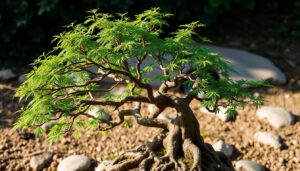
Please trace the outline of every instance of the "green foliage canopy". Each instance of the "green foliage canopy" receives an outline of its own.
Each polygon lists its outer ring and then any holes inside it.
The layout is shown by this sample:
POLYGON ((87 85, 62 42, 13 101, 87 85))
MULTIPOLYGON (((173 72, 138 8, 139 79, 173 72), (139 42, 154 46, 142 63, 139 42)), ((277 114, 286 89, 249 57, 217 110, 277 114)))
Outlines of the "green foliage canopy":
POLYGON ((16 95, 23 99, 29 99, 30 103, 21 110, 22 115, 15 125, 16 128, 36 127, 35 134, 42 134, 43 130, 39 126, 52 120, 58 120, 57 124, 51 129, 48 135, 51 140, 55 140, 73 127, 95 127, 102 124, 110 124, 101 117, 104 110, 100 108, 98 116, 88 116, 87 111, 91 110, 93 105, 107 106, 118 108, 128 102, 139 102, 154 103, 155 98, 152 93, 153 89, 150 83, 154 81, 159 81, 165 84, 172 81, 176 82, 182 78, 182 83, 193 86, 192 93, 196 95, 201 92, 205 92, 207 98, 203 99, 202 104, 211 109, 220 106, 230 106, 228 114, 232 115, 237 107, 244 106, 249 102, 259 106, 262 100, 241 87, 254 87, 262 85, 262 82, 235 81, 229 80, 228 73, 233 71, 217 54, 196 43, 192 36, 197 36, 195 29, 204 26, 198 22, 182 25, 169 37, 162 39, 158 36, 163 32, 162 27, 167 24, 166 19, 172 14, 161 13, 157 7, 137 15, 132 19, 123 14, 119 14, 115 17, 109 14, 97 13, 97 10, 91 10, 89 15, 83 24, 71 24, 67 26, 68 30, 56 36, 53 41, 57 42, 57 46, 50 52, 41 56, 33 63, 34 69, 27 75, 27 79, 18 89, 16 95), (120 83, 126 83, 126 92, 119 94, 114 94, 110 91, 120 83), (103 78, 112 77, 115 83, 108 90, 103 83, 103 78), (157 76, 149 76, 156 66, 160 66, 162 74, 157 76), (146 58, 150 58, 153 63, 144 67, 140 67, 146 58), (221 76, 220 80, 215 80, 210 71, 217 71, 221 76), (93 94, 97 92, 104 93, 99 99, 94 99, 93 94), (140 95, 143 89, 148 92, 147 98, 140 95), (183 72, 188 68, 192 68, 193 72, 187 74, 183 72), (91 119, 82 119, 78 116, 86 116, 91 119), (89 69, 96 66, 96 71, 89 69))

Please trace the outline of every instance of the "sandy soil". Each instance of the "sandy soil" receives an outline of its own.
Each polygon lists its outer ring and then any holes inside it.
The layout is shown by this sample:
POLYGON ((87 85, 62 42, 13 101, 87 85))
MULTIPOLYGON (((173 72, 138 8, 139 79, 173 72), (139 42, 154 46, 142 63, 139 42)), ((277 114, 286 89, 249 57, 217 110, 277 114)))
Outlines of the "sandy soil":
MULTIPOLYGON (((112 159, 124 151, 144 143, 156 134, 158 130, 141 127, 135 124, 130 128, 124 128, 120 127, 113 130, 107 135, 102 134, 95 130, 88 130, 79 138, 74 138, 70 136, 66 136, 54 144, 50 144, 45 137, 35 138, 29 133, 25 134, 19 134, 10 130, 18 115, 15 113, 20 106, 17 99, 13 98, 14 90, 18 85, 17 81, 12 80, 8 82, 0 82, 0 170, 30 170, 29 161, 32 156, 40 152, 47 151, 54 153, 53 163, 45 170, 56 170, 59 161, 71 154, 83 154, 94 160, 93 167, 102 160, 107 159, 112 159)), ((285 86, 280 86, 269 89, 263 89, 252 92, 264 97, 266 106, 278 106, 283 107, 300 118, 300 61, 299 59, 300 51, 299 47, 300 41, 299 37, 281 33, 280 28, 284 26, 290 29, 288 33, 294 30, 286 23, 288 15, 268 14, 264 13, 262 14, 225 16, 219 20, 215 28, 207 29, 208 33, 208 38, 212 40, 214 44, 244 49, 260 54, 272 60, 288 77, 288 82, 285 86)), ((215 117, 201 113, 199 109, 200 104, 194 100, 191 106, 200 122, 202 135, 207 143, 213 143, 221 139, 230 144, 234 145, 235 151, 232 159, 233 163, 241 159, 248 159, 259 163, 265 166, 268 170, 277 171, 300 171, 300 120, 293 125, 279 129, 275 129, 268 124, 266 120, 259 120, 256 114, 256 109, 250 106, 238 111, 239 114, 235 122, 226 122, 221 121, 215 117), (285 145, 283 149, 278 149, 255 142, 253 136, 256 131, 269 131, 281 136, 285 145)))
MULTIPOLYGON (((30 170, 29 162, 31 157, 39 152, 48 151, 54 153, 53 161, 46 170, 56 170, 59 161, 71 154, 84 154, 93 160, 93 168, 101 161, 105 159, 112 159, 124 151, 135 147, 142 144, 153 137, 159 130, 137 126, 134 122, 132 128, 125 128, 119 127, 111 131, 106 135, 102 134, 96 130, 87 130, 79 139, 68 135, 51 145, 45 137, 34 138, 29 132, 25 133, 18 133, 10 129, 18 116, 15 112, 19 106, 16 99, 12 98, 14 90, 8 88, 14 88, 18 85, 13 82, 1 86, 0 93, 1 97, 0 102, 0 170, 30 170)), ((300 171, 300 122, 296 122, 293 126, 290 126, 279 129, 274 129, 265 120, 259 120, 256 116, 256 109, 250 106, 238 111, 239 114, 235 122, 224 122, 213 116, 201 113, 199 109, 200 105, 197 101, 192 101, 191 106, 197 117, 201 126, 201 132, 206 142, 213 143, 221 139, 230 144, 234 145, 235 149, 232 159, 233 163, 241 159, 248 159, 260 163, 270 170, 275 171, 300 171), (253 136, 256 131, 269 131, 281 136, 285 145, 283 149, 276 149, 272 147, 260 144, 254 141, 253 136)), ((282 88, 272 88, 267 90, 263 89, 252 92, 260 95, 266 100, 265 105, 270 106, 280 106, 300 117, 300 92, 289 90, 282 88)))

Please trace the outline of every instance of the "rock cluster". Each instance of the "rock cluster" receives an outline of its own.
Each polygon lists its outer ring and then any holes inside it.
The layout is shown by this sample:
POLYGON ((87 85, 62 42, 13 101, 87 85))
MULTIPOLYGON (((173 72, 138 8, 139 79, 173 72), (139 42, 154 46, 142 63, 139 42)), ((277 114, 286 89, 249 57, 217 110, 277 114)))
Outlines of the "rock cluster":
MULTIPOLYGON (((209 116, 199 114, 197 117, 204 128, 210 124, 212 129, 207 129, 208 138, 204 141, 217 142, 212 146, 216 151, 220 151, 233 159, 234 165, 237 170, 255 171, 274 170, 282 171, 289 170, 299 170, 300 157, 299 138, 299 123, 295 123, 296 120, 292 113, 281 107, 276 107, 279 104, 270 100, 275 107, 267 106, 263 106, 257 110, 256 115, 243 114, 239 115, 235 123, 226 123, 222 122, 232 120, 226 113, 227 108, 221 108, 219 113, 216 114, 209 112, 204 108, 200 109, 202 113, 207 113, 216 117, 219 119, 213 119, 209 116), (282 151, 283 143, 287 145, 287 149, 282 151), (235 155, 240 152, 242 154, 234 159, 235 155), (237 159, 250 159, 248 160, 242 160, 234 161, 237 159), (216 141, 221 138, 225 140, 216 141)), ((155 131, 135 126, 131 130, 117 129, 112 131, 109 136, 103 136, 93 131, 87 132, 85 137, 75 140, 69 137, 59 143, 52 146, 48 146, 48 140, 35 138, 25 139, 16 138, 7 133, 0 135, 0 170, 30 170, 30 166, 33 170, 81 171, 88 170, 94 170, 95 165, 93 165, 92 160, 97 160, 99 165, 95 169, 99 171, 103 170, 112 160, 102 160, 109 156, 116 156, 115 151, 127 150, 132 148, 132 146, 143 144, 144 140, 149 140, 153 135, 155 131), (25 155, 41 149, 45 151, 32 156, 30 155, 27 160, 25 155), (24 158, 24 160, 13 160, 16 158, 24 158), (74 154, 87 154, 87 156, 83 155, 69 155, 74 154)), ((231 74, 230 77, 236 80, 241 78, 253 80, 270 79, 276 82, 284 83, 286 79, 284 75, 278 69, 264 61, 263 63, 268 65, 262 72, 258 72, 254 67, 253 61, 247 61, 243 56, 242 59, 237 59, 231 54, 234 49, 218 49, 210 47, 213 50, 218 51, 231 63, 240 74, 235 75, 231 74), (238 61, 236 65, 231 61, 238 61)), ((18 77, 10 70, 0 70, 0 80, 10 80, 18 77)), ((166 112, 159 115, 158 119, 172 120, 176 116, 166 112)), ((41 127, 48 132, 55 122, 48 122, 41 127)), ((89 111, 91 115, 97 117, 99 108, 89 111)), ((125 91, 121 88, 116 88, 113 93, 119 94, 125 91)), ((148 110, 144 113, 151 112, 155 109, 153 105, 148 105, 148 110)), ((0 107, 10 106, 5 102, 0 101, 0 107)), ((20 75, 18 81, 23 82, 26 75, 20 75)), ((0 119, 2 125, 6 118, 4 117, 0 119)), ((243 52, 237 52, 244 55, 250 55, 243 52)), ((0 113, 4 115, 9 112, 5 111, 0 113)), ((300 111, 295 108, 295 114, 300 111)), ((286 106, 288 110, 292 108, 286 106)), ((106 115, 104 118, 110 119, 106 115)))

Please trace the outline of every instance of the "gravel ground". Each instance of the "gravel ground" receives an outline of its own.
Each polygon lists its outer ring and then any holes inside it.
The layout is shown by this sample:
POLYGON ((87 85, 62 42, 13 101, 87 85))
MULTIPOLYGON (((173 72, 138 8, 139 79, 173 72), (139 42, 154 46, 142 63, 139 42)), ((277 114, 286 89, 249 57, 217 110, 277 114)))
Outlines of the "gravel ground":
MULTIPOLYGON (((109 132, 106 136, 95 130, 88 130, 79 138, 75 138, 69 135, 67 135, 60 140, 51 145, 45 137, 33 138, 30 133, 22 134, 11 130, 12 125, 18 116, 15 112, 19 106, 16 99, 13 99, 14 88, 18 85, 13 82, 9 83, 1 84, 0 89, 0 132, 0 170, 31 170, 29 165, 30 157, 44 151, 49 151, 54 154, 53 161, 45 170, 52 171, 56 170, 59 162, 64 158, 72 154, 84 154, 93 160, 92 168, 105 159, 112 159, 124 151, 135 147, 144 143, 156 134, 158 130, 138 126, 133 122, 132 128, 125 128, 119 127, 109 132)), ((192 101, 191 106, 197 117, 200 123, 202 135, 207 143, 213 143, 221 139, 227 143, 234 145, 235 149, 232 159, 234 165, 238 160, 247 159, 260 163, 268 169, 274 171, 300 171, 300 122, 298 121, 293 125, 279 129, 275 129, 268 124, 266 120, 259 120, 256 114, 256 109, 250 106, 238 111, 239 114, 235 122, 224 122, 211 115, 204 114, 200 112, 200 104, 196 101, 192 101), (282 137, 285 145, 283 149, 278 149, 255 142, 253 136, 258 131, 268 131, 276 134, 282 137)), ((266 100, 265 105, 270 106, 278 106, 286 108, 287 110, 300 117, 300 92, 277 87, 266 90, 258 90, 254 93, 261 96, 266 100)))
MULTIPOLYGON (((0 82, 0 171, 6 171, 31 170, 29 165, 30 157, 44 151, 49 151, 54 153, 53 162, 45 170, 49 171, 56 170, 59 162, 64 158, 72 154, 84 154, 93 160, 92 168, 105 159, 111 159, 124 151, 135 147, 144 143, 156 134, 157 130, 140 127, 135 124, 130 128, 117 128, 113 130, 108 134, 104 135, 94 130, 88 130, 79 138, 74 138, 70 136, 66 136, 54 144, 50 144, 45 137, 35 138, 28 134, 20 134, 10 129, 18 116, 16 112, 19 107, 18 100, 13 98, 14 88, 19 85, 16 81, 0 82)), ((241 15, 224 16, 218 23, 215 29, 207 29, 211 32, 208 36, 215 44, 220 45, 244 49, 260 54, 272 60, 287 76, 289 81, 287 85, 266 90, 258 90, 254 93, 261 95, 266 100, 265 105, 283 107, 300 118, 300 61, 299 59, 300 51, 299 47, 300 43, 300 38, 280 35, 276 29, 280 26, 287 26, 286 19, 286 15, 282 15, 275 14, 269 15, 264 13, 262 14, 255 14, 249 16, 241 15), (235 21, 228 24, 228 21, 235 21)), ((238 110, 239 114, 235 122, 224 122, 210 115, 201 113, 199 109, 199 104, 195 100, 191 105, 200 123, 202 135, 207 143, 214 143, 221 139, 230 144, 234 145, 235 149, 232 159, 234 165, 238 160, 245 159, 257 162, 263 165, 268 169, 274 171, 300 171, 300 120, 293 125, 278 129, 271 127, 267 121, 258 119, 255 108, 249 106, 244 109, 238 110), (253 137, 256 131, 268 131, 280 136, 285 144, 283 149, 278 149, 257 143, 253 137)))

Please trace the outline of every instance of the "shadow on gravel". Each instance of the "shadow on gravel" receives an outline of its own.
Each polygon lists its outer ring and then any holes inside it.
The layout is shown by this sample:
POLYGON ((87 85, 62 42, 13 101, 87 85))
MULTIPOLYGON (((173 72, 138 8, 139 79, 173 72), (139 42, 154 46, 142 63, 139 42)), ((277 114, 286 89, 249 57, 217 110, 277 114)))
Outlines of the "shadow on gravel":
POLYGON ((0 129, 5 128, 11 128, 15 122, 16 122, 19 117, 19 114, 16 113, 19 109, 21 105, 19 103, 18 99, 14 97, 16 84, 15 82, 9 83, 1 83, 0 81, 0 129))

